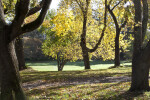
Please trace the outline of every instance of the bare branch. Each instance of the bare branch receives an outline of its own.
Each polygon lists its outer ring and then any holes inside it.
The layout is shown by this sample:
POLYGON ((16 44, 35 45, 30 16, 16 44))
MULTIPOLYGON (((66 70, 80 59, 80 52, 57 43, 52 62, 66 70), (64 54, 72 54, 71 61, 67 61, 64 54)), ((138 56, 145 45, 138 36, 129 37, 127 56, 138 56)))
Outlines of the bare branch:
POLYGON ((43 6, 45 0, 42 0, 40 3, 40 4, 33 8, 29 10, 28 14, 25 16, 27 17, 36 13, 41 10, 41 9, 43 6))
POLYGON ((124 0, 122 0, 118 2, 111 10, 113 10, 124 0))
POLYGON ((110 5, 107 6, 109 12, 113 19, 115 24, 116 28, 119 28, 118 22, 116 17, 112 10, 111 8, 110 10, 110 5))
POLYGON ((46 15, 48 8, 49 10, 49 5, 50 5, 52 0, 45 0, 45 2, 44 3, 41 11, 40 14, 36 20, 30 23, 26 24, 22 27, 22 30, 21 34, 24 33, 32 31, 39 27, 43 22, 46 15))
POLYGON ((87 49, 89 52, 93 52, 97 49, 101 42, 104 36, 105 31, 107 26, 107 0, 105 0, 105 8, 104 21, 104 27, 102 31, 102 33, 100 37, 98 42, 93 49, 91 49, 87 48, 87 49))
POLYGON ((84 8, 81 4, 81 1, 80 4, 78 0, 75 0, 80 8, 83 14, 84 14, 84 8))

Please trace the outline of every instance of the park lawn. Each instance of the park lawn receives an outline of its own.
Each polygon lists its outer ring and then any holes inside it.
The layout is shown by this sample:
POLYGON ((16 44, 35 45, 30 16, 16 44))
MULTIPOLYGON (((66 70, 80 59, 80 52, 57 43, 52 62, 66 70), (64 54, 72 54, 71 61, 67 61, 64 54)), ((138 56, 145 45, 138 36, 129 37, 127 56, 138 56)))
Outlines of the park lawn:
POLYGON ((146 100, 150 99, 150 93, 148 92, 141 93, 139 92, 127 92, 130 87, 130 80, 123 80, 123 78, 132 76, 131 75, 131 67, 118 67, 120 68, 108 69, 90 70, 70 71, 64 71, 60 72, 54 71, 37 71, 30 68, 20 72, 22 77, 23 85, 23 87, 27 96, 28 96, 29 100, 146 100), (122 77, 121 80, 117 78, 122 77))
MULTIPOLYGON (((40 71, 56 71, 58 70, 57 66, 57 62, 55 61, 40 61, 35 62, 28 62, 25 64, 35 70, 40 71)), ((114 63, 113 61, 106 61, 92 60, 94 61, 90 61, 91 69, 96 69, 94 70, 103 69, 107 69, 115 64, 114 63)), ((63 71, 71 71, 84 70, 84 65, 83 61, 78 61, 74 62, 68 62, 64 67, 63 71)), ((130 62, 126 61, 121 61, 121 66, 130 66, 131 64, 130 62)))

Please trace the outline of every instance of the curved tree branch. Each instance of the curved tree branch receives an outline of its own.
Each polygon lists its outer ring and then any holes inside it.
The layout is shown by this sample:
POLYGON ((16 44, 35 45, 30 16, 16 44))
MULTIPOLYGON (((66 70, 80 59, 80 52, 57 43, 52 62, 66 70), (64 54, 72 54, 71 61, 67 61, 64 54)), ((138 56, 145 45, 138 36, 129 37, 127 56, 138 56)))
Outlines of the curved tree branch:
POLYGON ((28 11, 28 8, 30 0, 17 0, 17 2, 15 6, 15 15, 16 15, 13 21, 12 20, 12 24, 10 26, 10 33, 9 31, 10 36, 10 40, 12 40, 16 38, 18 33, 16 32, 19 32, 21 28, 21 26, 23 23, 25 18, 28 11))
MULTIPOLYGON (((49 6, 52 0, 44 0, 44 5, 43 3, 42 9, 40 13, 40 14, 36 20, 30 23, 26 24, 23 26, 21 27, 20 25, 20 31, 19 29, 16 33, 15 31, 15 34, 12 35, 10 39, 11 40, 15 39, 15 38, 24 33, 32 31, 39 27, 43 22, 46 15, 47 11, 49 8, 49 6)), ((25 1, 27 0, 22 0, 25 1)))
POLYGON ((117 19, 114 13, 112 12, 114 11, 110 9, 110 5, 107 6, 109 12, 113 19, 116 27, 118 30, 119 27, 117 19))
POLYGON ((44 2, 46 0, 42 0, 40 3, 40 4, 33 8, 29 10, 29 11, 26 16, 27 17, 36 13, 41 10, 42 6, 43 8, 44 2))
POLYGON ((113 11, 123 0, 122 0, 118 2, 111 10, 113 11))
POLYGON ((102 31, 102 33, 100 37, 98 42, 93 49, 91 49, 87 48, 87 49, 89 52, 93 52, 97 49, 101 42, 104 36, 105 31, 107 26, 107 0, 105 0, 105 8, 104 21, 104 27, 102 31))
POLYGON ((44 3, 41 11, 40 14, 36 20, 30 23, 26 24, 22 27, 22 31, 21 34, 32 31, 39 27, 43 22, 46 15, 47 11, 49 8, 50 4, 52 0, 45 0, 45 2, 44 3))

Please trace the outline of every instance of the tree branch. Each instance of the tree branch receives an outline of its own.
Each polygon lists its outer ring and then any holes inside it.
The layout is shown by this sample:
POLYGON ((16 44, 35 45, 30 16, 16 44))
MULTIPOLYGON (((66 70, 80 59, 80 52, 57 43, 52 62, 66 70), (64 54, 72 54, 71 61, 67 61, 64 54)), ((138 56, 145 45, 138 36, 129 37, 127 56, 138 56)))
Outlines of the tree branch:
POLYGON ((84 10, 83 6, 81 5, 81 1, 79 4, 78 0, 75 0, 80 8, 83 14, 85 13, 84 10))
POLYGON ((15 39, 18 33, 17 32, 21 29, 21 25, 23 24, 25 18, 28 11, 28 8, 30 0, 17 0, 17 2, 15 6, 15 16, 14 20, 13 20, 11 25, 10 26, 10 30, 11 28, 10 33, 11 33, 10 36, 10 40, 11 40, 15 39))
POLYGON ((30 23, 26 24, 22 27, 21 34, 32 31, 39 27, 43 22, 46 15, 47 11, 48 10, 52 0, 45 0, 45 2, 44 3, 41 11, 40 14, 36 20, 30 23))
POLYGON ((111 10, 113 11, 123 0, 122 0, 118 2, 111 10))
POLYGON ((107 0, 105 0, 105 8, 104 21, 104 27, 102 31, 102 33, 100 37, 98 42, 93 49, 91 49, 87 48, 88 52, 93 52, 97 49, 101 42, 104 36, 105 31, 107 26, 107 0))
POLYGON ((118 22, 116 17, 112 10, 110 9, 110 5, 107 6, 109 12, 113 19, 115 24, 116 28, 119 28, 118 22))
POLYGON ((43 8, 44 2, 46 0, 42 0, 40 3, 40 4, 33 8, 29 10, 29 11, 26 16, 27 17, 36 13, 41 10, 42 6, 43 8))

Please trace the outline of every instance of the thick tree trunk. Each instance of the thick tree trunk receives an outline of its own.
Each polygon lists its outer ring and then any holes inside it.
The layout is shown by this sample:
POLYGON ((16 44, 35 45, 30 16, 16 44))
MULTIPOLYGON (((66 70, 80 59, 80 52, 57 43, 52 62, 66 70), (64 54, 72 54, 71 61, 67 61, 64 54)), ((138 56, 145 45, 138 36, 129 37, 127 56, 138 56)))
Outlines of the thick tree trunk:
POLYGON ((33 8, 29 10, 29 0, 20 0, 16 3, 15 8, 15 15, 14 20, 10 23, 12 24, 7 25, 4 16, 4 12, 2 4, 2 0, 0 0, 0 79, 1 85, 0 100, 26 100, 24 93, 21 86, 20 77, 18 67, 18 63, 16 55, 14 43, 14 39, 24 33, 29 32, 36 29, 37 28, 41 25, 45 17, 47 11, 52 0, 42 0, 43 2, 43 4, 33 8), (30 23, 26 24, 23 25, 24 21, 27 15, 31 15, 39 11, 40 11, 41 9, 41 11, 37 19, 34 21, 30 23))
POLYGON ((8 44, 6 42, 6 38, 5 40, 3 35, 3 38, 1 38, 3 42, 0 43, 0 48, 1 46, 0 53, 1 53, 0 56, 0 61, 2 70, 1 71, 2 78, 1 81, 1 94, 0 99, 3 100, 25 100, 25 96, 23 90, 21 86, 20 77, 18 68, 18 64, 16 55, 15 50, 14 41, 8 44))
POLYGON ((145 56, 150 54, 145 52, 143 52, 147 55, 144 55, 134 56, 132 62, 132 81, 130 91, 149 91, 149 71, 150 63, 150 59, 149 59, 150 57, 147 57, 145 56))
POLYGON ((149 75, 150 59, 150 41, 148 42, 146 47, 142 48, 143 38, 144 40, 146 29, 147 29, 148 13, 148 9, 147 0, 143 0, 142 2, 144 3, 141 3, 141 0, 134 0, 135 14, 135 18, 134 35, 134 39, 135 37, 134 44, 132 64, 132 79, 130 91, 149 91, 149 75), (143 9, 143 13, 142 11, 143 9))
POLYGON ((15 48, 18 61, 19 66, 19 70, 27 69, 27 67, 25 65, 24 55, 23 46, 23 41, 21 37, 18 37, 16 40, 15 44, 15 48))
POLYGON ((119 37, 120 33, 119 28, 116 32, 115 43, 115 66, 114 64, 115 67, 120 66, 120 55, 119 42, 119 37))

